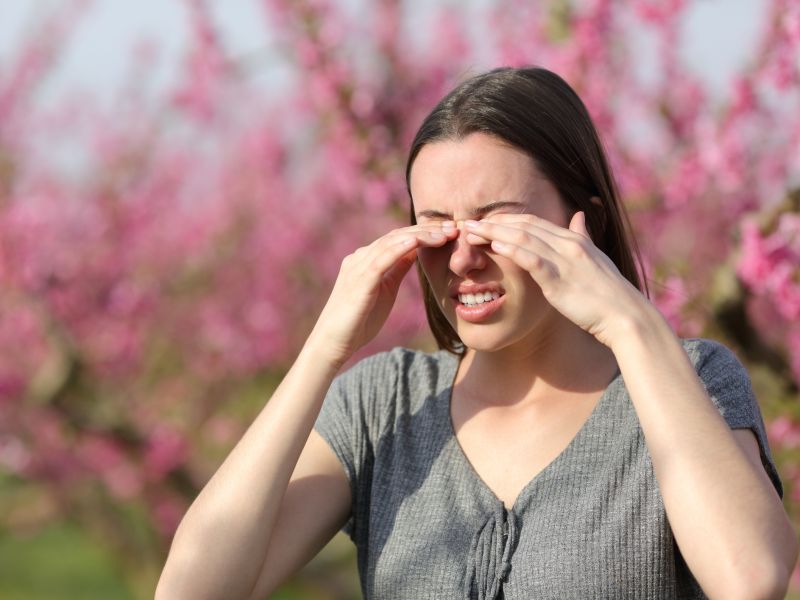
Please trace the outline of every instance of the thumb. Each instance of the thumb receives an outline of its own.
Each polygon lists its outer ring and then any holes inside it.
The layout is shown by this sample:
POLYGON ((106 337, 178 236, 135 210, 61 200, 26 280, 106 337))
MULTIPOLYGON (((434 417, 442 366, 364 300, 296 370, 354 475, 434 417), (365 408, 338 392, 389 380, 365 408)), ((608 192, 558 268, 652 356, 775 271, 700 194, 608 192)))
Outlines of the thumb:
POLYGON ((577 211, 573 216, 570 222, 569 226, 569 230, 584 236, 590 239, 592 239, 586 227, 585 214, 583 211, 577 211))

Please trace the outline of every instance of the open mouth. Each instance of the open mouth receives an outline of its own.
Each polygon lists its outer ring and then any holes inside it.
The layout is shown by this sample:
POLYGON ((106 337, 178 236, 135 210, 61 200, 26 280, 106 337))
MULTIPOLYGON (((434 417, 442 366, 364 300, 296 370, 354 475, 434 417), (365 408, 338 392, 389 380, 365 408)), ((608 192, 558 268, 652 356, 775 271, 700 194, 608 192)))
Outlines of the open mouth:
POLYGON ((453 297, 456 313, 459 318, 468 322, 475 323, 485 322, 496 312, 500 309, 505 299, 505 292, 501 289, 494 288, 475 292, 464 293, 460 293, 453 297))
POLYGON ((469 307, 478 306, 491 301, 500 299, 499 298, 503 295, 496 291, 492 292, 487 291, 475 294, 471 293, 463 294, 458 294, 457 298, 461 305, 469 307))

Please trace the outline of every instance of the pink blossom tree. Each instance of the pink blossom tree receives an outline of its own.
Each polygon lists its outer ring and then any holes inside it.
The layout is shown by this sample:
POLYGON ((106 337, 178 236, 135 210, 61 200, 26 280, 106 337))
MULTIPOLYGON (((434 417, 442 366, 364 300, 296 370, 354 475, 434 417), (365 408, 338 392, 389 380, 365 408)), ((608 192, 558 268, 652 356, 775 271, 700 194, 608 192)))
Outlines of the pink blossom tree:
MULTIPOLYGON (((113 544, 132 570, 152 578, 186 506, 266 399, 309 331, 346 253, 407 219, 407 199, 402 176, 406 150, 422 117, 464 74, 497 65, 539 64, 558 71, 579 90, 601 129, 642 246, 652 297, 681 335, 717 337, 735 349, 751 370, 786 487, 786 507, 800 520, 800 151, 800 7, 787 0, 769 0, 767 26, 754 53, 720 97, 713 96, 676 50, 689 2, 551 0, 540 3, 504 0, 481 13, 482 33, 476 36, 464 14, 438 8, 426 29, 412 27, 410 2, 378 0, 356 16, 330 0, 263 0, 264 35, 290 68, 290 83, 279 91, 253 81, 253 66, 231 56, 204 2, 186 2, 192 35, 179 80, 155 102, 139 93, 153 63, 149 52, 133 52, 129 79, 110 107, 94 98, 65 96, 52 106, 37 102, 37 92, 85 7, 77 3, 50 17, 0 67, 0 470, 15 483, 2 518, 8 526, 20 528, 69 515, 113 544), (637 75, 632 30, 645 31, 658 49, 656 66, 645 82, 637 75), (64 145, 82 158, 67 169, 55 157, 64 145)), ((400 343, 429 346, 416 286, 410 277, 387 327, 370 351, 400 343)))

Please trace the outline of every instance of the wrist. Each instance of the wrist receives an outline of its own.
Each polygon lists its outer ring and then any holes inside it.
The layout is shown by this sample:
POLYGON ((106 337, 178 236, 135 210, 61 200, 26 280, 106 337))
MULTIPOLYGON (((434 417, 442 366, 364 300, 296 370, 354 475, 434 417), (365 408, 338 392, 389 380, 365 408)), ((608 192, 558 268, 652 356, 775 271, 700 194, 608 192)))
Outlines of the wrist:
POLYGON ((312 331, 302 348, 298 359, 313 364, 318 368, 322 368, 334 375, 339 371, 346 362, 350 359, 351 355, 330 342, 330 337, 315 331, 312 331))
POLYGON ((647 301, 640 310, 628 312, 617 319, 611 336, 609 345, 613 352, 617 354, 632 345, 641 347, 641 344, 648 344, 657 343, 665 337, 676 338, 675 334, 668 322, 656 307, 647 301))

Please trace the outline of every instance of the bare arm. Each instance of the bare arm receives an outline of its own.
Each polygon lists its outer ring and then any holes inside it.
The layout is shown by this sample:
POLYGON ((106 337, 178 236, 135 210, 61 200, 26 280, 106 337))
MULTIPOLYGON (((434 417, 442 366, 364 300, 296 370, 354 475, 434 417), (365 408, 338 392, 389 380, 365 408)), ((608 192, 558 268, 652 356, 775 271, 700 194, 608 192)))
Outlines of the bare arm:
POLYGON ((156 592, 158 600, 220 598, 231 599, 252 597, 253 593, 274 589, 308 554, 332 537, 350 502, 343 470, 319 436, 309 436, 333 377, 345 361, 379 331, 391 309, 401 281, 414 261, 418 246, 442 246, 453 233, 442 233, 441 225, 407 227, 392 232, 345 258, 330 298, 304 348, 276 392, 193 503, 178 528, 156 592), (289 538, 286 523, 303 523, 295 532, 290 553, 282 557, 277 555, 278 542, 289 538), (310 484, 318 494, 306 495, 298 493, 310 484), (318 499, 327 495, 335 500, 319 504, 318 499))
POLYGON ((760 461, 758 447, 752 432, 745 430, 731 431, 709 397, 679 341, 661 315, 654 308, 637 318, 612 347, 641 424, 664 502, 667 515, 678 545, 689 567, 710 598, 783 598, 798 552, 797 540, 781 502, 760 461))
POLYGON ((624 279, 610 259, 593 245, 582 212, 575 212, 567 230, 534 215, 498 215, 476 222, 466 221, 470 244, 491 243, 493 250, 528 270, 549 302, 565 316, 613 350, 641 424, 672 530, 685 561, 705 592, 713 598, 783 598, 798 552, 797 540, 779 498, 761 465, 753 435, 746 430, 732 432, 707 394, 682 345, 660 313, 631 283, 624 279))
POLYGON ((351 513, 351 497, 350 484, 343 466, 328 444, 320 434, 312 430, 286 491, 270 538, 270 542, 260 575, 250 598, 260 600, 269 597, 281 585, 312 559, 344 525, 351 513))
POLYGON ((284 492, 319 411, 326 392, 338 367, 324 360, 313 347, 306 347, 273 396, 191 506, 178 528, 157 591, 157 598, 244 598, 248 597, 262 568, 284 492))

